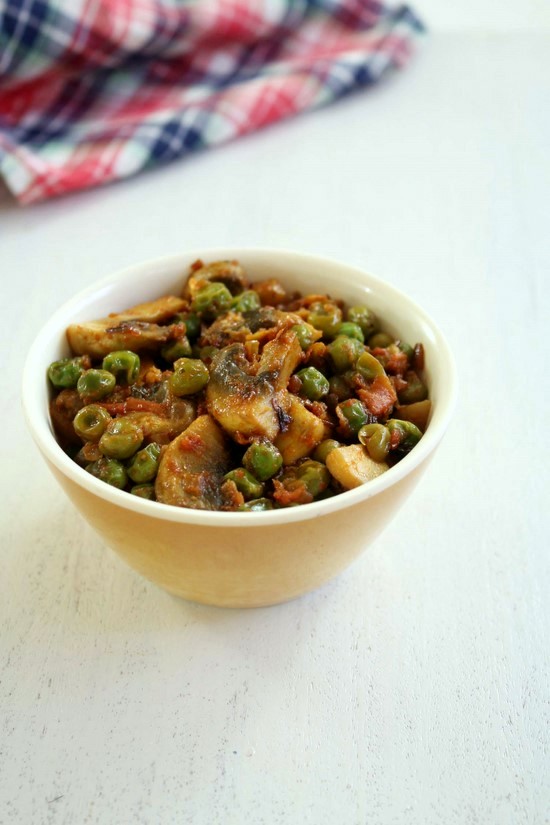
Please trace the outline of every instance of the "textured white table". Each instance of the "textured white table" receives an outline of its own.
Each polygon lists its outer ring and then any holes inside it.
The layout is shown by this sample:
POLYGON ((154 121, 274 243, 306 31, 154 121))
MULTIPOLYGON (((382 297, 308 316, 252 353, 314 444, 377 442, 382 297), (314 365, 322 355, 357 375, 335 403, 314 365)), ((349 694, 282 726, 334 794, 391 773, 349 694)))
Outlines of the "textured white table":
POLYGON ((114 187, 19 211, 5 196, 0 203, 0 261, 2 277, 2 525, 0 599, 0 820, 1 824, 160 823, 219 825, 541 825, 550 821, 549 705, 548 412, 549 232, 550 34, 533 30, 520 33, 443 33, 433 36, 410 70, 371 92, 225 147, 114 187), (385 276, 425 305, 446 331, 456 353, 461 382, 460 402, 454 423, 418 490, 385 533, 353 568, 321 591, 284 606, 247 612, 211 609, 181 602, 143 581, 101 544, 58 491, 25 430, 20 414, 19 385, 23 357, 37 327, 74 291, 119 266, 191 246, 228 244, 285 246, 339 257, 385 276))

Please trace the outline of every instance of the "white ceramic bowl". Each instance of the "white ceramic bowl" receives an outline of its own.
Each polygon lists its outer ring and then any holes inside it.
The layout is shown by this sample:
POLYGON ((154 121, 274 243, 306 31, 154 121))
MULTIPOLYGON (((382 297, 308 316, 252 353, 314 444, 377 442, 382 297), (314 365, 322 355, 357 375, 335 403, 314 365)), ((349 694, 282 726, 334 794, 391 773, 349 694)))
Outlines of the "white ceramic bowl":
POLYGON ((182 255, 145 262, 116 273, 87 288, 61 307, 39 332, 28 354, 23 377, 23 406, 30 430, 52 472, 86 520, 132 567, 167 590, 195 601, 223 606, 258 606, 282 602, 318 587, 349 565, 381 531, 413 488, 444 433, 452 414, 456 392, 456 374, 448 344, 431 318, 402 292, 357 268, 325 258, 274 249, 221 248, 193 250, 182 255), (88 474, 63 452, 54 436, 48 413, 49 391, 45 372, 50 362, 69 354, 65 331, 69 323, 97 318, 167 293, 180 294, 190 264, 199 257, 206 262, 228 258, 240 260, 253 281, 276 276, 288 287, 307 292, 326 292, 351 304, 367 303, 382 320, 385 329, 411 342, 423 341, 426 354, 426 377, 433 405, 430 423, 420 443, 400 462, 384 474, 362 486, 326 500, 298 507, 264 512, 212 512, 179 508, 145 500, 111 487, 88 474))

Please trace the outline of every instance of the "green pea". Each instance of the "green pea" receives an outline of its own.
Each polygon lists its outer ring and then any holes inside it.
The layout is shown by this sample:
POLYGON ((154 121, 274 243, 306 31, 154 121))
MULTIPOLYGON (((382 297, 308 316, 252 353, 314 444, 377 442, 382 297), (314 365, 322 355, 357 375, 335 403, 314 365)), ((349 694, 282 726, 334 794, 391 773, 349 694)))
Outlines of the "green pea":
POLYGON ((414 403, 425 400, 428 396, 428 390, 426 386, 416 373, 412 371, 406 373, 405 378, 407 382, 407 386, 398 392, 399 403, 406 404, 414 403))
POLYGON ((173 393, 179 397, 195 394, 204 388, 207 384, 209 380, 209 372, 207 367, 200 359, 182 358, 176 361, 174 365, 174 372, 170 378, 170 385, 173 393))
POLYGON ((345 321, 338 325, 336 332, 337 335, 341 335, 356 339, 363 343, 364 341, 364 335, 362 329, 360 325, 356 323, 348 321, 345 321))
POLYGON ((113 351, 104 357, 102 365, 103 369, 113 374, 121 384, 123 380, 127 384, 133 383, 137 378, 139 374, 140 364, 140 359, 137 354, 129 350, 113 351))
POLYGON ((128 464, 128 474, 131 480, 139 484, 142 484, 153 480, 157 474, 160 458, 161 448, 159 444, 152 442, 135 454, 128 464))
POLYGON ((394 338, 390 335, 384 332, 380 332, 372 335, 368 338, 368 344, 371 349, 380 348, 386 348, 394 342, 394 338))
POLYGON ((193 357, 199 359, 207 365, 210 364, 213 358, 219 350, 215 346, 209 345, 203 347, 199 347, 195 345, 192 353, 193 357))
POLYGON ((77 384, 78 380, 84 371, 83 362, 83 358, 80 357, 76 358, 65 358, 51 363, 47 372, 48 377, 53 386, 59 389, 70 388, 74 388, 77 384))
POLYGON ((365 352, 357 359, 355 366, 356 371, 364 378, 370 381, 377 377, 386 374, 382 365, 372 354, 365 352))
POLYGON ((77 390, 82 399, 89 401, 96 401, 109 395, 114 389, 116 384, 116 380, 114 375, 106 370, 94 369, 89 369, 84 372, 77 381, 77 390))
POLYGON ((336 373, 342 373, 352 368, 358 359, 364 351, 364 347, 360 340, 341 335, 338 335, 327 347, 330 359, 336 373))
POLYGON ((301 347, 305 352, 318 338, 318 334, 314 327, 306 323, 301 324, 292 325, 291 329, 296 335, 301 347))
POLYGON ((243 467, 239 467, 225 474, 224 478, 229 481, 233 481, 246 500, 255 499, 261 497, 264 489, 263 484, 256 478, 248 470, 243 467))
POLYGON ((195 313, 181 313, 176 317, 185 323, 186 331, 186 336, 190 339, 194 339, 199 335, 201 326, 200 318, 195 313))
POLYGON ((95 477, 119 489, 123 489, 127 483, 127 475, 126 470, 121 462, 113 458, 108 458, 104 456, 89 465, 84 469, 95 477))
POLYGON ((266 441, 264 442, 255 442, 250 445, 243 456, 243 465, 247 469, 258 479, 263 482, 274 476, 280 469, 283 463, 283 459, 281 454, 277 448, 270 442, 266 441))
POLYGON ((273 503, 269 499, 265 498, 259 498, 257 499, 248 501, 238 507, 238 511, 265 511, 273 509, 273 503))
MULTIPOLYGON (((305 489, 313 499, 323 493, 327 488, 331 480, 331 476, 328 470, 323 463, 310 459, 308 459, 299 465, 287 467, 279 479, 278 479, 285 489, 290 492, 305 489)), ((295 506, 292 502, 288 506, 295 506)))
POLYGON ((257 442, 251 445, 246 452, 243 458, 244 465, 262 482, 272 478, 278 473, 283 465, 283 456, 277 447, 269 441, 257 442))
POLYGON ((313 327, 322 331, 324 335, 331 338, 336 334, 337 327, 342 321, 342 312, 338 306, 329 302, 315 302, 309 307, 308 321, 313 327))
POLYGON ((120 459, 126 459, 131 457, 138 450, 142 443, 144 437, 143 432, 136 422, 127 418, 122 417, 113 420, 109 423, 99 442, 99 448, 103 455, 113 458, 120 459))
POLYGON ((253 290, 246 290, 234 298, 231 303, 231 307, 234 311, 243 313, 261 308, 261 302, 258 293, 253 290))
POLYGON ((297 376, 302 381, 302 393, 310 400, 318 400, 328 394, 329 390, 329 381, 321 372, 314 367, 307 367, 298 371, 297 376))
POLYGON ((84 407, 78 411, 73 421, 73 426, 76 433, 82 438, 87 441, 98 442, 111 419, 110 415, 102 406, 91 404, 84 407))
POLYGON ((361 444, 365 446, 371 458, 378 462, 382 462, 386 459, 390 449, 390 432, 387 427, 379 423, 373 423, 363 426, 358 433, 358 438, 361 444))
POLYGON ((130 493, 139 497, 149 500, 156 500, 155 489, 154 485, 145 483, 135 485, 130 489, 130 493))
POLYGON ((192 349, 188 339, 185 335, 184 337, 165 345, 161 350, 161 354, 164 359, 168 361, 173 362, 183 357, 187 357, 191 355, 192 349))
POLYGON ((398 341, 397 344, 400 350, 406 355, 409 362, 411 362, 414 356, 414 349, 411 345, 407 343, 402 341, 398 341))
POLYGON ((192 310, 201 317, 209 319, 213 319, 226 312, 230 309, 233 298, 230 291, 224 284, 215 282, 210 282, 200 289, 193 300, 192 305, 192 310))
POLYGON ((361 428, 369 421, 369 415, 361 401, 351 398, 339 404, 336 408, 344 418, 348 428, 353 433, 358 433, 361 428))
POLYGON ((340 442, 334 439, 325 439, 318 445, 313 453, 313 459, 319 462, 326 463, 326 459, 332 450, 341 446, 340 442))
POLYGON ((305 485, 307 490, 314 498, 326 490, 331 480, 331 476, 328 470, 324 464, 320 462, 309 459, 299 466, 298 476, 305 485))
POLYGON ((369 337, 377 330, 378 324, 375 314, 365 305, 357 305, 349 308, 346 314, 347 320, 360 326, 361 329, 365 338, 369 337))
POLYGON ((418 427, 411 422, 397 419, 389 419, 386 426, 392 436, 396 432, 399 438, 397 449, 402 452, 408 452, 419 442, 422 437, 422 433, 418 427))

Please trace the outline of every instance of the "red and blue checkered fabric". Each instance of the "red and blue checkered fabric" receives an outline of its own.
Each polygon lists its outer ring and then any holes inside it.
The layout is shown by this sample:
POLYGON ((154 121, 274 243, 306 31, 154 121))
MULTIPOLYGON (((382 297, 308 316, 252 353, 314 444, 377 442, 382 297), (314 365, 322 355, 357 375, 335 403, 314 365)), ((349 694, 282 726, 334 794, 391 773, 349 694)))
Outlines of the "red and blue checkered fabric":
POLYGON ((388 69, 405 64, 423 27, 408 7, 388 8, 375 0, 111 0, 0 0, 0 173, 21 204, 28 204, 73 190, 105 183, 252 131, 285 117, 326 104, 354 90, 376 82, 388 69))

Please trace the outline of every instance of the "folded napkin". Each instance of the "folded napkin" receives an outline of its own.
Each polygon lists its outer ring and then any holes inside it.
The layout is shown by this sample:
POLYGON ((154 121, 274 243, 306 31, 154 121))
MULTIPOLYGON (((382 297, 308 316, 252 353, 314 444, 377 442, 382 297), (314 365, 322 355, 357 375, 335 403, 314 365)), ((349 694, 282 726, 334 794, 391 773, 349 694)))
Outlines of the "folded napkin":
POLYGON ((406 63, 423 26, 408 7, 390 8, 375 0, 111 0, 0 0, 0 173, 20 203, 27 204, 74 190, 106 183, 209 146, 222 143, 293 114, 325 105, 353 90, 374 83, 388 70, 406 63))

